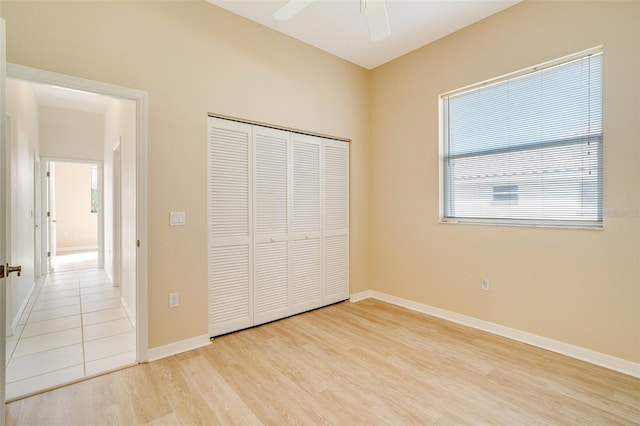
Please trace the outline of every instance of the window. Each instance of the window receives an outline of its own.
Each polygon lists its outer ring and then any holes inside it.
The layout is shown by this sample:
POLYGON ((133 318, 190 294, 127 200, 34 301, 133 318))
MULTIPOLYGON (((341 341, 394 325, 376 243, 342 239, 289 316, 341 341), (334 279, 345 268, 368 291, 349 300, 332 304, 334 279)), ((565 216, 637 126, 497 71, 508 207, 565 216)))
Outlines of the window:
POLYGON ((97 164, 92 164, 91 167, 91 213, 98 213, 98 171, 97 164))
POLYGON ((493 201, 518 201, 518 185, 494 185, 493 188, 493 201))
POLYGON ((442 108, 442 221, 477 222, 556 226, 602 227, 602 52, 592 51, 575 57, 441 96, 442 108))

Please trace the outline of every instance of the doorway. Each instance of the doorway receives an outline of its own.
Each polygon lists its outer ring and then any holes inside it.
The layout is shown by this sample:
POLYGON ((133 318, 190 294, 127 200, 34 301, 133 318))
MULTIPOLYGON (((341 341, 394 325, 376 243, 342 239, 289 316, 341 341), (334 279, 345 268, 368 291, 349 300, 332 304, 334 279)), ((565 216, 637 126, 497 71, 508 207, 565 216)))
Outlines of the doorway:
MULTIPOLYGON (((33 162, 34 183, 31 199, 40 201, 40 230, 41 239, 33 238, 33 262, 42 275, 34 277, 34 288, 11 336, 7 340, 7 401, 145 360, 147 356, 146 289, 146 169, 146 93, 19 66, 8 65, 8 77, 70 93, 76 97, 83 94, 107 97, 111 109, 105 111, 102 118, 104 125, 101 134, 105 157, 103 161, 72 155, 55 155, 62 158, 75 158, 72 162, 55 159, 40 146, 33 162), (61 189, 54 186, 53 197, 58 205, 51 216, 46 216, 49 198, 44 177, 50 166, 60 182, 61 172, 67 166, 89 166, 88 202, 90 211, 88 221, 97 225, 80 231, 80 218, 73 219, 75 226, 63 232, 60 205, 61 189), (127 195, 127 217, 115 213, 122 203, 123 194, 127 195), (57 261, 69 255, 80 255, 79 263, 57 261), (116 150, 118 158, 118 181, 114 176, 114 159, 116 150), (110 355, 109 348, 125 347, 129 348, 110 355), (43 359, 44 352, 55 352, 53 358, 43 359), (120 148, 120 131, 127 133, 120 148), (42 172, 38 180, 37 166, 40 162, 42 172), (131 127, 123 131, 122 123, 129 123, 131 127), (121 180, 123 187, 112 187, 121 180), (39 241, 42 250, 36 254, 39 241), (48 265, 46 259, 54 260, 48 265), (126 253, 121 259, 119 253, 126 253)), ((53 109, 69 114, 68 108, 38 104, 39 120, 53 109)), ((74 207, 72 214, 86 207, 74 207)), ((73 193, 86 191, 76 188, 73 193)))
POLYGON ((50 228, 48 240, 47 254, 51 257, 48 273, 88 269, 95 269, 103 267, 99 262, 102 249, 102 236, 100 231, 103 218, 99 206, 102 192, 100 182, 100 163, 96 162, 66 161, 45 161, 47 183, 46 190, 50 192, 44 196, 49 200, 47 214, 50 228))

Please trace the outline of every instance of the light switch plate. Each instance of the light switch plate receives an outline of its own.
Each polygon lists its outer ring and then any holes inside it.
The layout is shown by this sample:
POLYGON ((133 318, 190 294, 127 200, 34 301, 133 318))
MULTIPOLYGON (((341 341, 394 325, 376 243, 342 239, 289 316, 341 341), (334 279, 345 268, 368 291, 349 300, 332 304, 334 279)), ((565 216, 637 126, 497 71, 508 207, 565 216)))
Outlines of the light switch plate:
POLYGON ((186 221, 185 212, 170 212, 170 226, 184 226, 186 221))
POLYGON ((169 293, 169 308, 175 308, 179 306, 179 293, 169 293))

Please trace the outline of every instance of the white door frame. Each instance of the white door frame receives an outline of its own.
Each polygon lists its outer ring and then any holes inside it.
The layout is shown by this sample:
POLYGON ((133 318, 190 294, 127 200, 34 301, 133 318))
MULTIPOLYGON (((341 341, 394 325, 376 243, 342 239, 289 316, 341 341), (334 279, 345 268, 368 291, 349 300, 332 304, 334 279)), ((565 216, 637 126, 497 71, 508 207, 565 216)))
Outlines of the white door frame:
POLYGON ((55 164, 51 164, 51 162, 45 161, 43 164, 43 177, 46 183, 44 196, 45 202, 43 205, 43 214, 46 218, 46 243, 43 248, 46 261, 46 274, 51 273, 52 260, 56 255, 56 249, 57 245, 56 238, 56 224, 55 179, 55 164))
POLYGON ((144 91, 117 86, 105 83, 28 67, 14 64, 7 64, 7 77, 94 93, 116 98, 131 100, 136 103, 136 203, 137 207, 136 224, 138 247, 136 260, 137 296, 136 308, 137 358, 138 362, 148 362, 148 231, 147 227, 148 205, 147 145, 148 133, 148 94, 144 91))
POLYGON ((122 242, 121 223, 122 214, 121 207, 121 160, 120 139, 113 150, 113 163, 112 186, 113 190, 112 221, 112 242, 113 250, 112 254, 113 262, 113 286, 121 287, 121 246, 122 242))
POLYGON ((40 277, 43 273, 42 264, 42 211, 42 191, 40 175, 41 177, 41 160, 38 152, 34 152, 34 156, 33 173, 34 171, 33 182, 34 186, 33 191, 34 191, 33 208, 34 213, 33 217, 34 233, 34 281, 37 283, 40 277))
MULTIPOLYGON (((5 125, 6 109, 6 89, 5 80, 6 70, 5 65, 6 61, 5 38, 5 20, 0 18, 0 175, 0 265, 4 266, 6 262, 6 200, 7 196, 6 191, 6 183, 7 169, 6 152, 7 142, 5 125)), ((5 380, 6 358, 6 313, 3 308, 0 317, 0 426, 5 426, 5 380)), ((3 278, 7 271, 3 271, 2 278, 0 278, 0 307, 6 307, 6 278, 3 278)))
MULTIPOLYGON (((51 273, 51 260, 57 255, 57 244, 56 227, 57 215, 56 211, 55 170, 55 165, 59 163, 73 163, 91 165, 97 165, 98 169, 98 192, 102 200, 104 188, 103 187, 103 162, 98 160, 88 160, 72 159, 53 157, 40 157, 43 164, 42 173, 47 180, 46 191, 43 198, 48 201, 42 208, 41 214, 46 217, 49 211, 52 217, 47 217, 49 235, 48 242, 48 248, 43 249, 43 253, 46 257, 48 250, 52 255, 48 257, 46 273, 51 273), (47 171, 51 171, 51 176, 46 176, 47 171)), ((104 268, 104 210, 100 201, 97 216, 97 250, 98 254, 97 263, 98 268, 104 268)))

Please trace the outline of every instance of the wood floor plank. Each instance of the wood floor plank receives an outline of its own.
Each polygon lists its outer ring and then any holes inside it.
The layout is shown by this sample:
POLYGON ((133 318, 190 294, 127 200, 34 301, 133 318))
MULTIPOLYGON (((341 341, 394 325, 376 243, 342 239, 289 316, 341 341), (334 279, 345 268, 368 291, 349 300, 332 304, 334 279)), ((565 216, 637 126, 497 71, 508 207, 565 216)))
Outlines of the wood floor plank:
POLYGON ((7 425, 177 425, 181 424, 272 425, 304 424, 309 425, 444 425, 487 424, 510 425, 558 425, 573 424, 640 425, 640 379, 632 377, 521 343, 370 299, 356 303, 341 303, 282 320, 216 338, 212 345, 13 402, 7 405, 7 425))
POLYGON ((180 368, 189 384, 190 391, 199 394, 208 406, 212 414, 208 419, 209 423, 226 425, 233 424, 244 425, 259 424, 261 423, 259 419, 227 382, 218 373, 206 359, 203 355, 181 361, 180 368))

